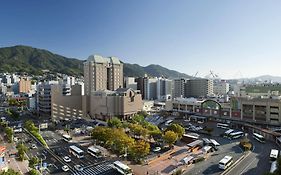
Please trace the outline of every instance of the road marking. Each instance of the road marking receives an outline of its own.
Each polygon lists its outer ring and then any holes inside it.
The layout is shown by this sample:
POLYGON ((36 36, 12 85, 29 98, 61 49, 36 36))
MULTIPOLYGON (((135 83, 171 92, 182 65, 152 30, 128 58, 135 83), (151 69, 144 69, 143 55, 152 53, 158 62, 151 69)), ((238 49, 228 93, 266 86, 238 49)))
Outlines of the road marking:
POLYGON ((242 174, 256 159, 257 158, 254 158, 242 171, 240 174, 242 174))

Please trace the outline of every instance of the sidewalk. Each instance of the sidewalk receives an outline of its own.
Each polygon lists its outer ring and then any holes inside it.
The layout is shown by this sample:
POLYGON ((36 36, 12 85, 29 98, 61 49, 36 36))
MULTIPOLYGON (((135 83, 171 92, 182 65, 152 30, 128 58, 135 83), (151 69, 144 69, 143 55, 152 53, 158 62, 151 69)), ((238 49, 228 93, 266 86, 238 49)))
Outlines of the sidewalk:
POLYGON ((22 161, 24 162, 17 161, 15 157, 9 157, 9 154, 16 149, 14 143, 7 143, 4 139, 2 134, 0 134, 0 137, 1 141, 0 145, 2 145, 6 147, 5 160, 5 164, 10 168, 21 173, 22 174, 27 174, 29 170, 28 163, 29 165, 28 160, 22 161))

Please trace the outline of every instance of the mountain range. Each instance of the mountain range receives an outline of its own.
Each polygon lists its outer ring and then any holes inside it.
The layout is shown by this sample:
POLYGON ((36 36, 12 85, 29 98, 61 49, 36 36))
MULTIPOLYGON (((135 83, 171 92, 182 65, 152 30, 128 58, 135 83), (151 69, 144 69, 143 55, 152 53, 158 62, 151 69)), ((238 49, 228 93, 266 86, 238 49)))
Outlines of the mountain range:
MULTIPOLYGON (((43 72, 43 70, 48 70, 55 73, 62 73, 70 75, 83 75, 83 62, 86 60, 82 60, 75 58, 68 58, 51 52, 47 50, 30 47, 29 46, 17 45, 19 46, 6 47, 0 48, 0 72, 24 72, 29 73, 35 75, 41 75, 43 72)), ((138 77, 146 75, 158 77, 162 76, 168 78, 190 78, 189 75, 172 70, 166 68, 159 65, 152 64, 144 67, 137 64, 123 63, 124 76, 131 76, 138 77)))

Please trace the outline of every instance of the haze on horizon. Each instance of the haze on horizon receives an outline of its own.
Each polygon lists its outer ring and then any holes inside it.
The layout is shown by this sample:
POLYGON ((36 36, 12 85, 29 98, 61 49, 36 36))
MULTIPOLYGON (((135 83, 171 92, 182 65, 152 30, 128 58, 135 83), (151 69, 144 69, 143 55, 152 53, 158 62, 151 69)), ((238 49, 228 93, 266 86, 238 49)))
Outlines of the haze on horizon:
POLYGON ((0 8, 0 18, 1 22, 0 33, 0 48, 15 45, 28 45, 33 47, 46 49, 64 56, 85 59, 91 54, 99 54, 105 56, 116 56, 128 63, 136 63, 141 65, 158 64, 193 76, 198 71, 198 76, 205 77, 211 69, 222 78, 238 78, 253 77, 261 75, 281 75, 280 69, 281 61, 281 25, 280 21, 281 15, 281 1, 273 0, 274 1, 253 0, 245 1, 241 0, 233 1, 218 0, 214 1, 177 1, 177 3, 168 0, 140 1, 123 0, 119 1, 93 1, 89 0, 81 1, 54 0, 44 1, 32 0, 26 1, 13 0, 2 2, 0 8))

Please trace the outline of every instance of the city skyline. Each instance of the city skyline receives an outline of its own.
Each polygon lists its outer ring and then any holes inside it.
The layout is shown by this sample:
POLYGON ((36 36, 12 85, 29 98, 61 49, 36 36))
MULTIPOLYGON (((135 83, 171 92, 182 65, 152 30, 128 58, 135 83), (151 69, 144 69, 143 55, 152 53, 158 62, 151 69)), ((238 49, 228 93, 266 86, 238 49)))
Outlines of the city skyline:
POLYGON ((279 76, 279 68, 281 52, 278 47, 281 43, 280 23, 278 19, 281 15, 279 8, 281 2, 275 1, 268 2, 260 1, 235 1, 230 2, 220 1, 205 2, 201 1, 192 2, 192 1, 173 3, 166 1, 151 1, 134 2, 126 1, 110 2, 84 1, 84 3, 63 1, 50 1, 46 2, 30 1, 26 2, 16 1, 4 2, 0 9, 0 18, 3 24, 0 30, 1 37, 0 47, 6 47, 14 45, 26 45, 49 50, 55 53, 70 57, 86 60, 89 55, 94 54, 119 57, 124 62, 135 63, 145 66, 151 64, 156 64, 191 75, 199 72, 198 76, 205 77, 211 69, 222 78, 238 78, 253 77, 266 74, 279 76))

